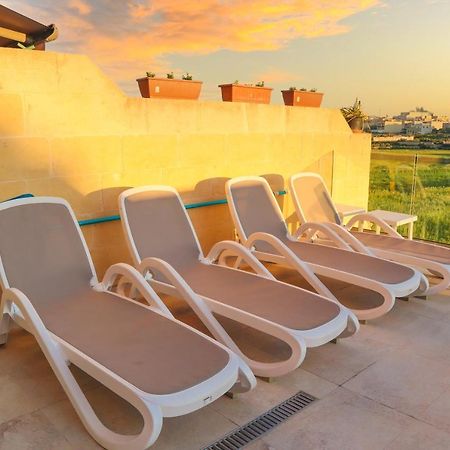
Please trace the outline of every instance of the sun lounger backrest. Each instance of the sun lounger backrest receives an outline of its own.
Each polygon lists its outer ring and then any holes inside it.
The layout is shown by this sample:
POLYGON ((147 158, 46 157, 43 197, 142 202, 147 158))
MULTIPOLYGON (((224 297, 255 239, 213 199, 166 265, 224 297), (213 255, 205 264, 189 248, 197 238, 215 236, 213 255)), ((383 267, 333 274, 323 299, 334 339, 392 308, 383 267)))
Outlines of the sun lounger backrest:
POLYGON ((161 258, 177 268, 197 262, 202 253, 183 204, 175 191, 168 188, 146 187, 129 190, 122 194, 120 201, 121 206, 126 214, 122 214, 124 223, 135 244, 130 243, 133 256, 138 262, 147 257, 154 257, 161 258))
POLYGON ((232 181, 228 186, 229 191, 228 193, 232 198, 232 215, 234 207, 235 215, 235 220, 238 231, 242 238, 248 238, 253 232, 263 232, 271 234, 281 239, 285 238, 287 234, 287 228, 283 217, 269 185, 264 178, 256 177, 250 177, 240 180, 232 181))
POLYGON ((54 301, 61 301, 84 289, 89 288, 90 282, 94 274, 92 264, 86 252, 85 244, 69 208, 62 199, 37 198, 0 203, 0 280, 3 288, 10 287, 18 288, 25 293, 36 307, 45 305, 54 301))
POLYGON ((292 194, 298 217, 302 223, 309 222, 324 222, 341 223, 338 212, 336 210, 334 204, 323 180, 320 175, 313 173, 301 173, 291 177, 290 184, 292 194))

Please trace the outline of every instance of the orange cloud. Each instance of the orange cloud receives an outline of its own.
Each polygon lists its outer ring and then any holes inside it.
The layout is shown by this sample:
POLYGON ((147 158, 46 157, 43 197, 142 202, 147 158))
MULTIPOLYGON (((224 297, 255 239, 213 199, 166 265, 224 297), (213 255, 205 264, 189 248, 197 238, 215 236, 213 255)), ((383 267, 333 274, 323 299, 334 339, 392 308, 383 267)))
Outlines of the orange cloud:
POLYGON ((342 23, 343 19, 380 4, 381 0, 286 0, 275 3, 271 0, 145 0, 111 2, 107 0, 40 0, 38 9, 36 0, 31 0, 20 9, 15 1, 6 2, 18 10, 33 9, 33 17, 40 18, 46 13, 46 23, 56 23, 61 31, 58 45, 68 50, 88 54, 120 82, 146 70, 158 70, 165 67, 164 56, 176 54, 206 54, 222 49, 241 52, 256 51, 272 51, 281 48, 294 39, 335 35, 348 31, 348 26, 342 23))
POLYGON ((82 0, 70 0, 68 6, 76 11, 81 15, 87 15, 91 13, 92 9, 90 5, 84 1, 82 0))

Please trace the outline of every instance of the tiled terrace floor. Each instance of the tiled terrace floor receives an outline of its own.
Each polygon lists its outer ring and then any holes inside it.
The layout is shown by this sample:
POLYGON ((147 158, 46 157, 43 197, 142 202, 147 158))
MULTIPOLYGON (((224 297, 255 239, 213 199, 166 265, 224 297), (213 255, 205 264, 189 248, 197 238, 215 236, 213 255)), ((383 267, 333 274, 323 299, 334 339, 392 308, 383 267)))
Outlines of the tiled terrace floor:
MULTIPOLYGON (((450 292, 426 300, 413 299, 408 302, 399 301, 389 315, 362 326, 359 334, 351 338, 309 350, 304 364, 293 373, 269 383, 260 380, 254 392, 231 399, 224 397, 200 411, 180 418, 166 419, 161 436, 153 449, 199 449, 302 389, 319 398, 315 403, 249 447, 254 450, 271 449, 450 449, 450 292)), ((92 449, 99 448, 84 430, 32 336, 15 328, 6 347, 0 349, 0 450, 44 449, 92 449)), ((75 369, 78 378, 104 422, 116 430, 132 433, 139 429, 141 422, 134 410, 86 375, 75 369)))

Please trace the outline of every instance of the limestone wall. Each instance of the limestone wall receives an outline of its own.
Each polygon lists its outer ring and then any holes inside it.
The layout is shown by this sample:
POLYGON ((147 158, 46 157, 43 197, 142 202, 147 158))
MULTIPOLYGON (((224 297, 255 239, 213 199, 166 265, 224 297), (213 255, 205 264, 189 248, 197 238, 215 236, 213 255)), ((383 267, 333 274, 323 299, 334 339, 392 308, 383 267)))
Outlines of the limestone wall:
MULTIPOLYGON (((127 97, 85 56, 0 48, 0 200, 27 192, 37 195, 63 196, 73 205, 79 220, 117 213, 117 196, 126 187, 148 184, 169 184, 178 188, 186 202, 224 198, 224 183, 228 178, 243 175, 265 175, 275 189, 283 189, 290 175, 300 171, 318 171, 325 177, 337 202, 367 206, 370 154, 370 135, 353 135, 338 110, 288 107, 277 105, 140 99, 127 97)), ((119 222, 83 227, 100 275, 109 263, 129 260, 119 222)), ((213 206, 190 211, 205 251, 217 240, 233 238, 233 230, 226 206, 213 206)), ((292 204, 288 195, 278 198, 286 217, 295 227, 292 204)))

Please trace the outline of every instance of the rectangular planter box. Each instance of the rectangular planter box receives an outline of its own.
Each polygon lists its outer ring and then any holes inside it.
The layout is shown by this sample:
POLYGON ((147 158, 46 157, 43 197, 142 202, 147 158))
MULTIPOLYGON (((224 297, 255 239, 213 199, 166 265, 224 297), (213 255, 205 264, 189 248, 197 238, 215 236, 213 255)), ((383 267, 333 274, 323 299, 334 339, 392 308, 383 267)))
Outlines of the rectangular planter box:
POLYGON ((282 92, 283 98, 285 105, 292 106, 318 107, 320 107, 323 97, 324 93, 306 91, 292 90, 283 90, 282 92))
POLYGON ((219 86, 222 92, 222 100, 226 102, 241 102, 258 103, 269 104, 271 99, 272 88, 252 86, 236 84, 224 84, 219 86))
POLYGON ((202 85, 202 81, 168 79, 166 78, 153 78, 145 77, 137 79, 137 80, 142 97, 147 98, 179 99, 186 99, 197 100, 200 95, 202 85))

